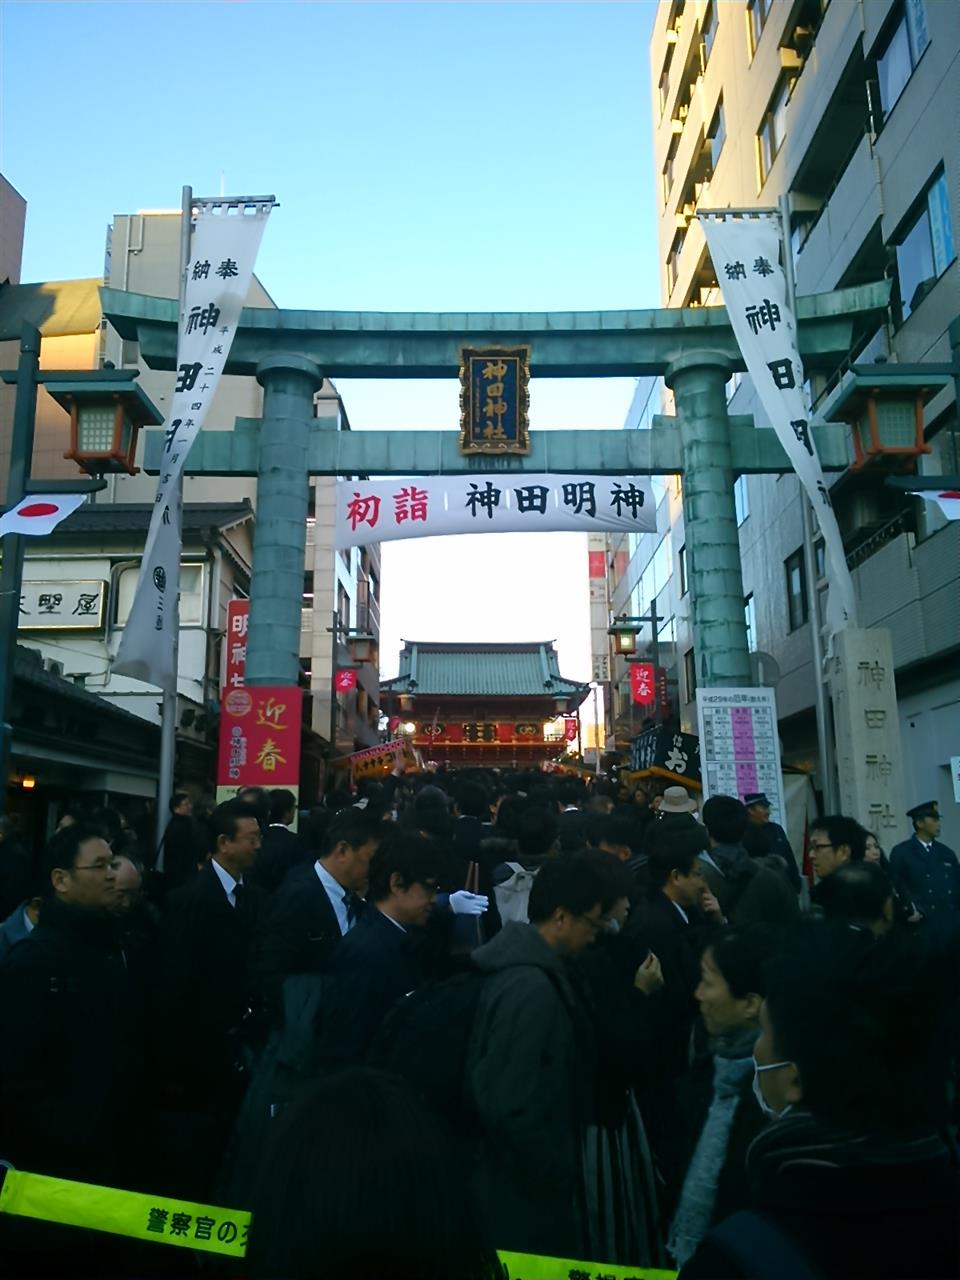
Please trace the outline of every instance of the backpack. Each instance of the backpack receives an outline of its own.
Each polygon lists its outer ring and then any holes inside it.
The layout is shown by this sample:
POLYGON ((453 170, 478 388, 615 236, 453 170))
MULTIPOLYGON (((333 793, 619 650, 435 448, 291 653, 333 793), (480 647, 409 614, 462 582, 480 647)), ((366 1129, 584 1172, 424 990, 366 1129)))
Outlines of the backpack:
POLYGON ((366 1056, 367 1064, 398 1076, 407 1081, 425 1101, 451 1122, 462 1122, 469 1109, 466 1087, 469 1048, 485 975, 474 966, 469 971, 441 981, 428 982, 399 1001, 391 1010, 379 1028, 366 1056))
POLYGON ((494 891, 498 910, 503 924, 510 922, 526 923, 528 919, 528 904, 530 892, 538 869, 528 870, 519 863, 511 861, 503 864, 513 872, 507 879, 495 885, 494 891))

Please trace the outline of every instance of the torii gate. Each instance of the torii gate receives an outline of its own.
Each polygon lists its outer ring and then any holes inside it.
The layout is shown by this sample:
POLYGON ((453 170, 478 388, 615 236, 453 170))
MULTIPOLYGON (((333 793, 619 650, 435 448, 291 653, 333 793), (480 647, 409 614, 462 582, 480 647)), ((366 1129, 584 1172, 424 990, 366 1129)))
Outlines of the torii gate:
MULTIPOLYGON (((249 685, 288 685, 297 683, 309 475, 356 476, 540 472, 639 475, 684 473, 683 502, 696 660, 703 685, 733 687, 751 683, 733 483, 736 473, 787 473, 793 469, 771 428, 756 426, 752 415, 728 416, 725 386, 732 372, 746 369, 724 307, 637 311, 487 314, 368 313, 243 309, 225 373, 255 376, 265 389, 262 419, 237 418, 233 432, 202 430, 186 462, 186 475, 257 476, 258 492, 246 672, 249 685), (531 431, 528 455, 460 455, 458 431, 338 431, 338 419, 313 417, 313 396, 326 378, 458 378, 461 346, 529 346, 531 377, 662 376, 674 393, 676 417, 657 415, 651 431, 593 430, 531 431)), ((888 302, 890 283, 884 282, 798 299, 798 345, 805 369, 833 372, 863 334, 873 331, 888 302)), ((101 288, 102 312, 124 339, 135 340, 151 369, 175 369, 178 321, 176 301, 101 288)), ((847 427, 830 424, 812 429, 824 470, 844 470, 850 462, 847 427)), ((146 439, 145 470, 158 474, 164 433, 151 430, 146 439)))

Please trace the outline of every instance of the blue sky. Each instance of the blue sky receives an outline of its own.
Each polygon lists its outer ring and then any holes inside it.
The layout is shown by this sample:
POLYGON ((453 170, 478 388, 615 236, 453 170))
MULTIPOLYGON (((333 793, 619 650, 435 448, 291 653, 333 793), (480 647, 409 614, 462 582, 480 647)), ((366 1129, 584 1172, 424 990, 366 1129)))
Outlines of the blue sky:
MULTIPOLYGON (((606 309, 657 305, 658 285, 647 48, 656 3, 263 3, 5 3, 0 6, 0 170, 28 200, 23 280, 99 275, 106 227, 113 213, 177 206, 184 182, 198 194, 237 194, 275 193, 280 202, 264 237, 256 271, 281 308, 484 311, 606 309)), ((565 666, 574 677, 587 675, 585 542, 579 535, 500 535, 385 545, 383 668, 392 672, 399 638, 558 638, 565 666)), ((458 390, 454 384, 339 382, 353 427, 456 427, 458 390)), ((531 426, 620 427, 632 393, 631 382, 533 383, 531 426)))

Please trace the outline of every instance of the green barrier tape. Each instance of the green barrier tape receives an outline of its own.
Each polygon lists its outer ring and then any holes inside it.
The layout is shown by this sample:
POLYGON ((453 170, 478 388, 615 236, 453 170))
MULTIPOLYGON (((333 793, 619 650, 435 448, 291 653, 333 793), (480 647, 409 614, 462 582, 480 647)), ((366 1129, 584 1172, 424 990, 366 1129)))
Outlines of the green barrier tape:
MULTIPOLYGON (((0 1213, 40 1220, 240 1258, 245 1256, 251 1217, 250 1212, 105 1187, 8 1169, 0 1189, 0 1213)), ((618 1266, 502 1251, 498 1255, 507 1270, 509 1280, 676 1280, 677 1272, 653 1268, 618 1266)))
POLYGON ((245 1256, 251 1213, 170 1198, 103 1187, 8 1169, 0 1192, 0 1212, 8 1214, 131 1237, 143 1240, 238 1257, 245 1256))
POLYGON ((509 1280, 676 1280, 677 1271, 573 1260, 511 1252, 499 1251, 498 1256, 507 1269, 509 1280))

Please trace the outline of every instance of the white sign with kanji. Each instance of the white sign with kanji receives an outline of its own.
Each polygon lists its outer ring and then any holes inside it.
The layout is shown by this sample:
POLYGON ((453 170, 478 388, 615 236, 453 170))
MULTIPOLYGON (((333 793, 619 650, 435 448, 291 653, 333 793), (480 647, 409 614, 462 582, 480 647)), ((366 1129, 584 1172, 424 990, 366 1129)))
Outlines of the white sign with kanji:
POLYGON ((656 532, 656 507, 649 478, 593 475, 517 474, 418 477, 385 482, 343 481, 337 483, 336 547, 343 548, 403 538, 472 533, 580 531, 656 532))
POLYGON ((84 581, 24 581, 20 597, 18 630, 101 630, 105 623, 106 582, 101 580, 84 581))
POLYGON ((785 826, 785 804, 781 770, 778 723, 774 690, 770 688, 703 688, 696 691, 700 744, 700 764, 704 799, 721 794, 743 799, 748 794, 765 793, 770 805, 770 818, 774 822, 785 826))

